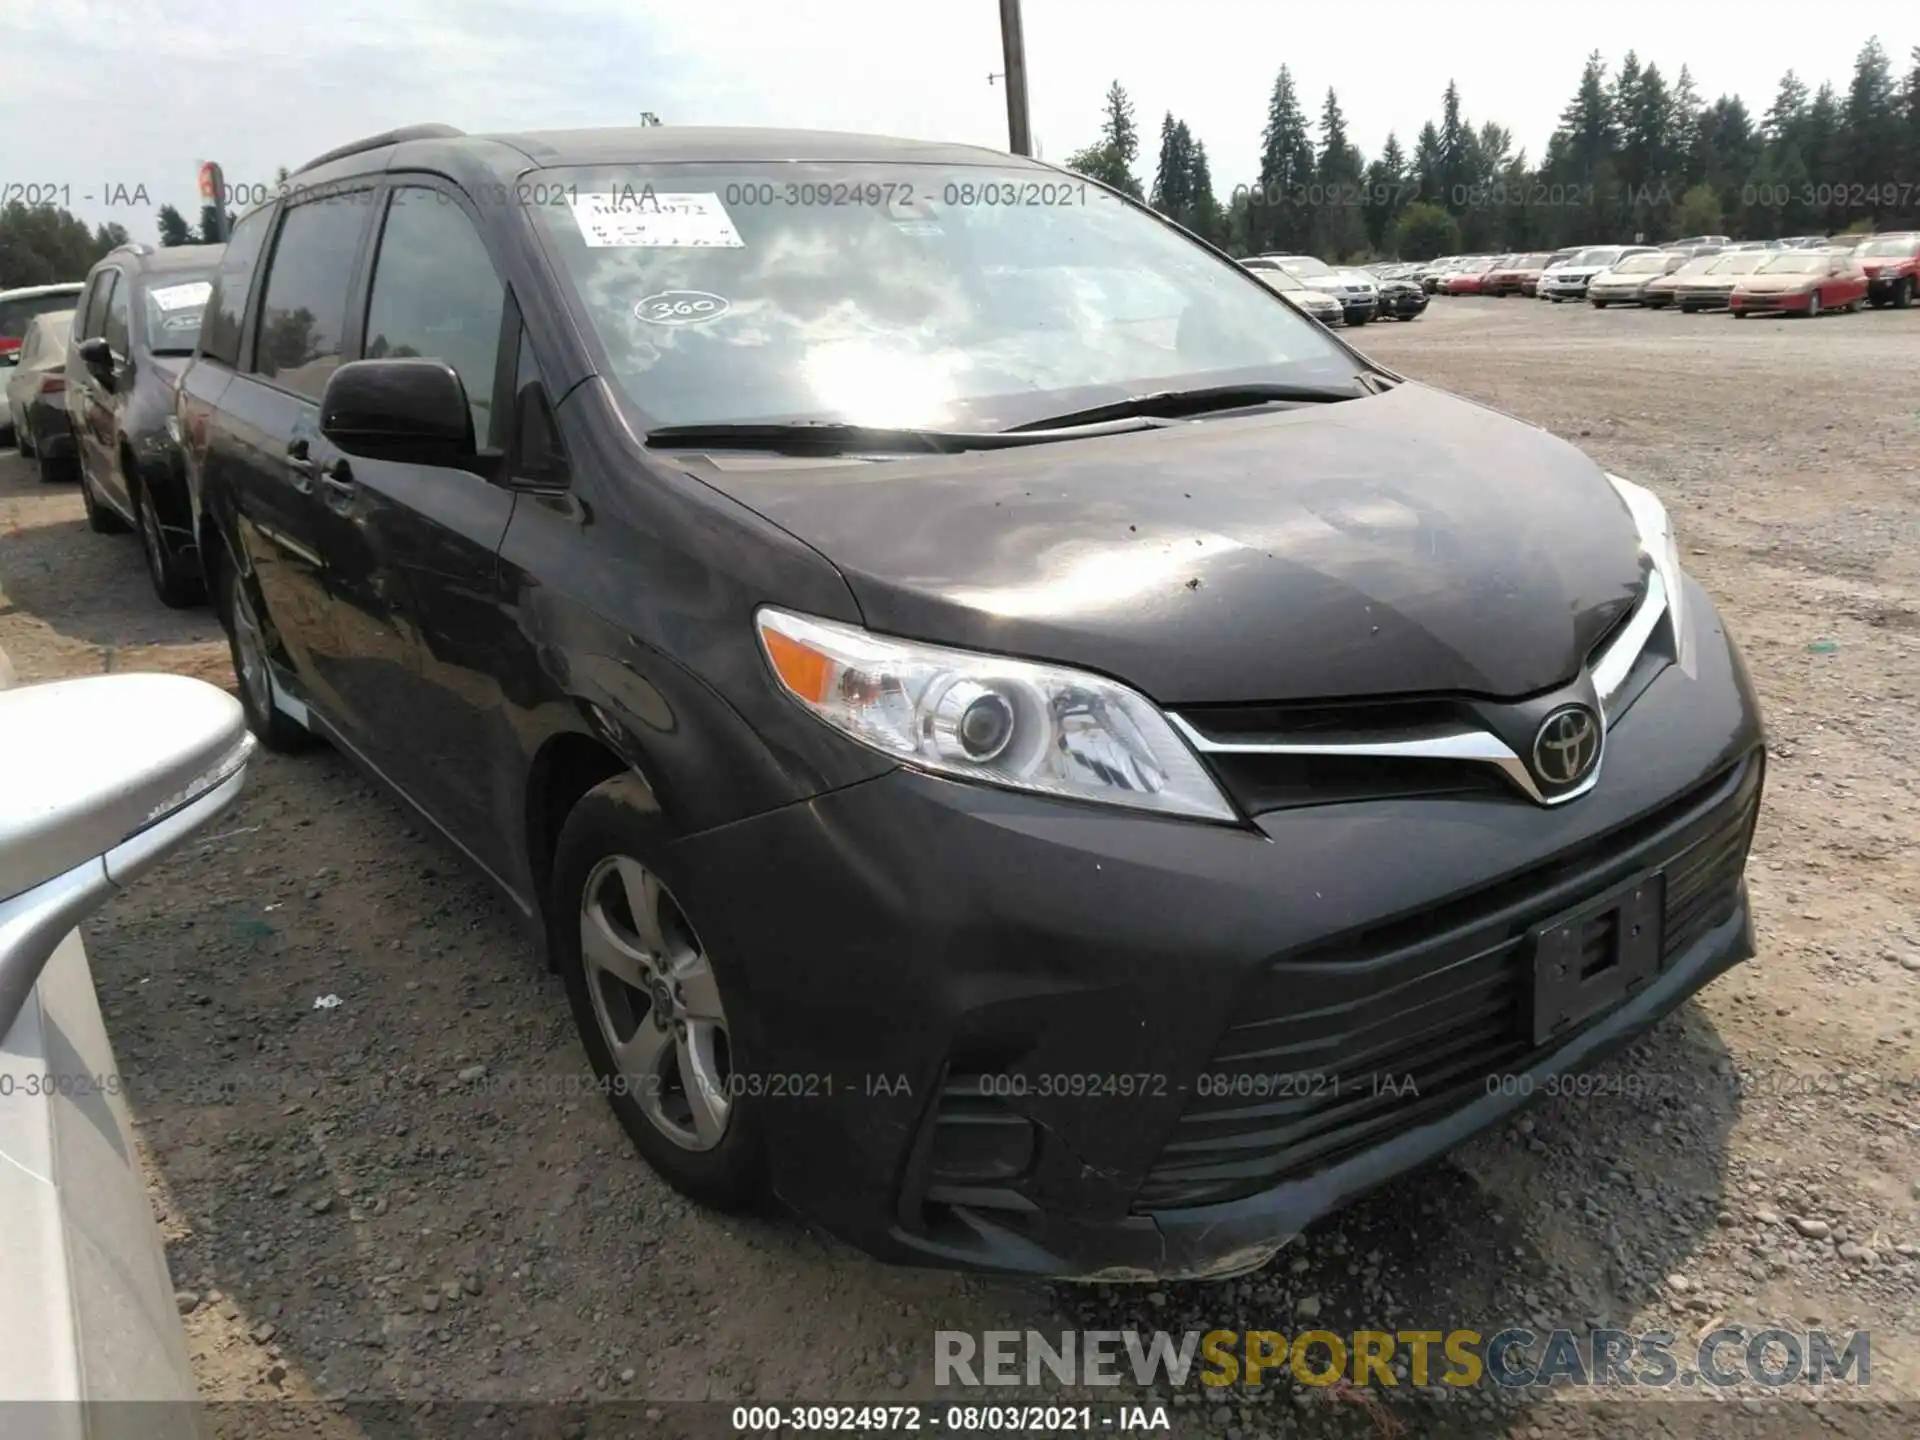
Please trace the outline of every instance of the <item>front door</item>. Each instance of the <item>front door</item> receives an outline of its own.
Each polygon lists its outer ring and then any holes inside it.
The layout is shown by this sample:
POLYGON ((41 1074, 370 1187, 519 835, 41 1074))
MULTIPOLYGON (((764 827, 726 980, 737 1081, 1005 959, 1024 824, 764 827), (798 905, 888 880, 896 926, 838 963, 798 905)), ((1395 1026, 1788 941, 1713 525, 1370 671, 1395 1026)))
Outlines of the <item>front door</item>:
POLYGON ((349 300, 374 209, 373 186, 343 189, 286 208, 267 265, 252 355, 221 401, 228 443, 244 460, 234 467, 237 517, 272 622, 312 703, 347 742, 365 750, 373 733, 365 697, 406 670, 406 649, 387 614, 348 613, 368 600, 362 579, 371 568, 366 536, 341 522, 323 471, 334 457, 319 434, 319 402, 347 347, 349 300))
MULTIPOLYGON (((364 536, 366 573, 336 576, 336 583, 365 587, 366 602, 339 606, 341 618, 383 612, 411 644, 406 675, 364 701, 378 728, 407 739, 396 780, 481 862, 502 876, 510 873, 494 814, 493 782, 512 768, 495 762, 505 740, 497 672, 504 628, 512 625, 498 594, 497 553, 513 511, 516 493, 501 483, 515 350, 503 340, 514 317, 504 284, 462 196, 435 181, 395 182, 389 196, 368 287, 362 355, 368 359, 422 357, 444 360, 460 377, 468 395, 477 457, 469 468, 451 468, 330 454, 321 478, 338 525, 364 536)), ((371 634, 348 643, 371 648, 382 639, 371 634)))

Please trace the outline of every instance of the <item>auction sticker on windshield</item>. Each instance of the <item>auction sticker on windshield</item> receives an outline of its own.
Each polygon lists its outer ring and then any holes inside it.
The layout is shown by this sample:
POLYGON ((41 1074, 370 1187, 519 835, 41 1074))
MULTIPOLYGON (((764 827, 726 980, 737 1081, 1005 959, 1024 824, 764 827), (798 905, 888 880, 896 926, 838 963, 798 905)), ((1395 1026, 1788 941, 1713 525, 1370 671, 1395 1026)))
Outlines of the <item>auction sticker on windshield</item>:
POLYGON ((204 308, 211 295, 212 284, 207 281, 197 281, 150 289, 148 295, 153 304, 160 310, 169 312, 173 311, 204 308))
POLYGON ((596 248, 744 248, 744 243, 717 193, 657 193, 648 188, 640 191, 600 192, 569 197, 569 204, 586 245, 596 248))

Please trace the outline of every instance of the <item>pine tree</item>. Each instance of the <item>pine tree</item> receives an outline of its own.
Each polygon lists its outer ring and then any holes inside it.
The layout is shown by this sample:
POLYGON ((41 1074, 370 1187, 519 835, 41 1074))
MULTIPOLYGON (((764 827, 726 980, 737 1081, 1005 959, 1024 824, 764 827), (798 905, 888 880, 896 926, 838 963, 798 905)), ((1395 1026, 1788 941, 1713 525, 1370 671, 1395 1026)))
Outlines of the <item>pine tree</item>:
POLYGON ((1462 113, 1461 100, 1456 82, 1450 79, 1443 94, 1442 118, 1438 133, 1439 142, 1438 185, 1442 203, 1453 213, 1459 213, 1472 201, 1469 150, 1472 138, 1471 126, 1462 113))
POLYGON ((1902 147, 1900 98, 1886 53, 1877 38, 1870 38, 1859 53, 1842 114, 1844 136, 1836 148, 1842 169, 1834 181, 1847 187, 1842 227, 1864 219, 1880 222, 1892 219, 1899 211, 1898 181, 1902 147))
POLYGON ((1138 137, 1130 98, 1116 79, 1106 93, 1106 109, 1099 140, 1067 157, 1066 166, 1136 198, 1142 198, 1142 191, 1133 169, 1138 157, 1138 137))
POLYGON ((1289 69, 1283 64, 1275 80, 1262 137, 1260 174, 1253 218, 1257 249, 1287 253, 1305 249, 1311 242, 1311 212, 1302 202, 1313 175, 1315 158, 1312 144, 1289 69))
POLYGON ((160 245, 164 247, 175 247, 194 243, 193 231, 177 208, 169 204, 161 206, 158 213, 157 224, 160 245))
POLYGON ((1442 143, 1438 129, 1434 122, 1430 120, 1424 123, 1416 139, 1416 147, 1412 163, 1412 182, 1418 193, 1416 198, 1427 203, 1444 205, 1445 197, 1442 187, 1442 143))
MULTIPOLYGON (((1691 187, 1701 179, 1694 167, 1699 133, 1701 102, 1689 68, 1683 64, 1675 82, 1670 99, 1667 126, 1670 146, 1682 185, 1691 187)), ((1719 233, 1691 231, 1681 226, 1683 233, 1719 233)))
POLYGON ((1177 125, 1171 111, 1164 114, 1158 165, 1149 198, 1152 208, 1184 225, 1190 205, 1189 187, 1191 179, 1191 141, 1183 124, 1177 125))
POLYGON ((1366 231, 1360 211, 1361 185, 1364 171, 1361 157, 1348 139, 1344 117, 1334 91, 1330 87, 1323 104, 1321 120, 1321 148, 1316 164, 1316 182, 1311 199, 1316 221, 1313 253, 1329 260, 1345 260, 1355 255, 1366 243, 1366 231))
POLYGON ((1903 183, 1912 182, 1912 189, 1906 193, 1906 224, 1920 224, 1920 45, 1916 45, 1911 52, 1911 65, 1903 89, 1904 134, 1902 168, 1903 183))
POLYGON ((1364 177, 1365 195, 1363 221, 1371 248, 1378 252, 1388 250, 1398 216, 1409 201, 1408 163, 1396 135, 1390 131, 1379 157, 1368 166, 1364 177))
MULTIPOLYGON (((1195 139, 1189 139, 1189 170, 1187 184, 1191 216, 1187 227, 1216 245, 1224 245, 1228 239, 1224 219, 1213 185, 1210 166, 1203 143, 1195 139)), ((1184 137, 1187 129, 1182 121, 1179 128, 1184 137)))

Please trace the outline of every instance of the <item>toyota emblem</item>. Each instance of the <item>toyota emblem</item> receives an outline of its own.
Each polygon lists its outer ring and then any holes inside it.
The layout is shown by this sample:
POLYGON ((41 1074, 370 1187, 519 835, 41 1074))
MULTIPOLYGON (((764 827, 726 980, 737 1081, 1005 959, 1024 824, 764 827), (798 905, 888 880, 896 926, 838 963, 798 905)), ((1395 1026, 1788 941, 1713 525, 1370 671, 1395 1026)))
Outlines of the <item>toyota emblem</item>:
POLYGON ((1557 789, 1577 785, 1591 774, 1599 758, 1602 734, 1599 718, 1591 708, 1582 704, 1570 704, 1555 710, 1542 722, 1533 744, 1533 767, 1542 782, 1557 789))

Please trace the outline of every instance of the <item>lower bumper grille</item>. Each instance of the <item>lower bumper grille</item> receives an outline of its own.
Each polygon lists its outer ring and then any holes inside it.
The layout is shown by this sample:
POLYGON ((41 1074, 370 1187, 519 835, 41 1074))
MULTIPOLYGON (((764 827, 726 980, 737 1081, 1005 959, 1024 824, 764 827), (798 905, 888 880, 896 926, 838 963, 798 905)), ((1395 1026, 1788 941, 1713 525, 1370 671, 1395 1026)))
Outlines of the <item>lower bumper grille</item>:
POLYGON ((1484 1094, 1489 1076, 1527 1068, 1567 1042, 1566 1033, 1538 1050, 1531 1044, 1529 930, 1643 869, 1660 866, 1664 873, 1662 965, 1669 963, 1734 912, 1762 791, 1764 757, 1758 752, 1674 805, 1547 867, 1461 901, 1270 965, 1237 1007, 1244 1016, 1224 1035, 1166 1147, 1135 1200, 1136 1211, 1232 1200, 1312 1173, 1484 1094))

